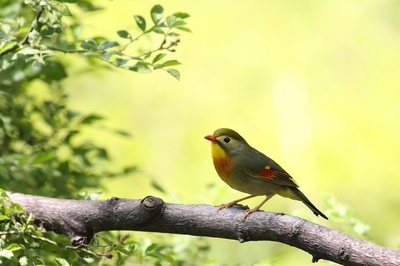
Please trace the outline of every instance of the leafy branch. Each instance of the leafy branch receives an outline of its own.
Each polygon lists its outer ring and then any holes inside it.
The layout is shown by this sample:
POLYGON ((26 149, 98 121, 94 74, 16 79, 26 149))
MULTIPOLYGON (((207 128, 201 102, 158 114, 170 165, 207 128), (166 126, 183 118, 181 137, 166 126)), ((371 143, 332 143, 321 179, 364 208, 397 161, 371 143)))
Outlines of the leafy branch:
POLYGON ((137 25, 143 32, 135 38, 127 30, 119 30, 117 33, 119 37, 128 40, 128 44, 122 45, 115 41, 104 41, 99 44, 93 39, 88 39, 81 43, 81 47, 85 50, 84 55, 96 56, 109 63, 117 67, 141 73, 147 73, 157 69, 163 69, 179 80, 180 74, 178 70, 169 67, 180 65, 180 61, 174 60, 160 61, 167 55, 164 51, 173 53, 180 42, 179 35, 176 30, 190 32, 186 25, 185 19, 189 17, 189 14, 178 12, 166 17, 165 21, 162 21, 164 11, 161 5, 155 5, 151 10, 151 15, 153 26, 148 29, 146 21, 142 16, 136 15, 134 17, 137 25), (153 33, 162 35, 161 44, 156 48, 137 55, 131 55, 126 52, 129 46, 136 42, 144 36, 153 33))
POLYGON ((41 7, 37 13, 35 18, 33 21, 29 30, 25 36, 20 42, 13 45, 13 46, 2 51, 0 51, 0 57, 1 57, 6 54, 10 53, 16 50, 20 47, 29 43, 29 36, 30 34, 34 29, 36 25, 44 11, 44 7, 41 7))
POLYGON ((22 41, 16 42, 16 36, 21 35, 22 28, 18 27, 18 21, 6 20, 1 22, 9 25, 3 28, 10 29, 4 33, 0 32, 0 70, 8 68, 22 58, 27 62, 32 62, 34 67, 41 67, 46 64, 49 57, 55 56, 57 52, 72 54, 80 54, 86 57, 94 57, 119 68, 141 73, 148 73, 158 69, 163 69, 177 79, 181 79, 179 71, 171 67, 182 64, 176 60, 164 60, 168 53, 173 53, 180 42, 179 31, 190 32, 185 20, 190 16, 186 13, 178 12, 168 16, 163 21, 164 11, 162 5, 155 5, 150 11, 152 26, 148 28, 145 18, 139 15, 134 16, 135 22, 142 32, 136 37, 124 29, 117 31, 118 37, 129 41, 124 44, 102 37, 87 38, 82 41, 76 41, 79 37, 79 23, 66 25, 62 20, 65 16, 74 17, 65 4, 50 0, 45 1, 27 0, 26 4, 31 6, 33 10, 38 10, 27 33, 21 37, 22 41), (133 45, 147 35, 152 37, 158 35, 162 36, 160 43, 156 48, 136 54, 128 52, 138 48, 133 45), (73 36, 75 40, 67 42, 68 36, 73 36))

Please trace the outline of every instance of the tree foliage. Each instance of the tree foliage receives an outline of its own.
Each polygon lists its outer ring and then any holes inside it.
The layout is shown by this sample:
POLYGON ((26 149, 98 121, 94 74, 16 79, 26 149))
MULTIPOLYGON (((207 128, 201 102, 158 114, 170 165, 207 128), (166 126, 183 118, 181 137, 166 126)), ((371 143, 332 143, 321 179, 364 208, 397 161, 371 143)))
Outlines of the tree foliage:
MULTIPOLYGON (((2 1, 0 13, 2 18, 0 30, 0 132, 1 156, 0 174, 3 180, 3 188, 51 196, 70 197, 82 188, 97 187, 101 177, 119 174, 106 172, 99 166, 101 161, 109 159, 107 151, 102 147, 89 141, 81 142, 73 141, 84 127, 89 127, 103 118, 96 114, 78 114, 67 107, 67 95, 61 83, 68 75, 67 64, 58 57, 59 53, 78 54, 100 67, 94 58, 108 63, 116 67, 138 72, 149 72, 155 69, 162 69, 179 79, 179 71, 170 67, 178 65, 178 60, 164 60, 168 53, 172 53, 179 42, 177 30, 189 31, 184 20, 189 16, 185 13, 178 12, 163 19, 165 10, 159 5, 154 6, 150 12, 153 25, 147 27, 145 18, 135 14, 134 19, 141 31, 136 38, 125 30, 117 30, 117 35, 127 43, 123 44, 102 37, 82 38, 80 33, 83 26, 77 18, 72 15, 69 5, 87 12, 99 9, 88 1, 66 1, 68 2, 28 0, 24 2, 16 1, 2 1), (150 34, 162 36, 159 46, 154 49, 139 48, 146 51, 136 55, 129 55, 126 51, 144 36, 150 34), (39 83, 40 90, 31 88, 34 83, 39 83)), ((135 168, 127 167, 124 172, 135 168)))
POLYGON ((2 19, 0 51, 0 62, 2 73, 2 85, 13 84, 15 79, 30 81, 38 76, 46 82, 59 81, 66 77, 66 72, 61 62, 51 60, 60 53, 71 54, 80 54, 89 59, 93 57, 108 63, 116 67, 142 73, 147 73, 157 69, 163 69, 179 80, 180 72, 169 67, 181 64, 176 60, 164 60, 167 54, 175 51, 175 47, 180 43, 179 31, 191 32, 186 26, 186 20, 190 15, 181 12, 177 12, 164 18, 164 8, 160 5, 155 5, 150 11, 152 25, 147 25, 146 19, 139 15, 134 15, 134 19, 141 32, 136 36, 123 29, 116 31, 119 40, 111 40, 101 36, 86 38, 80 36, 83 27, 78 18, 74 17, 68 6, 72 4, 83 11, 94 11, 99 9, 92 5, 90 1, 67 1, 69 5, 64 2, 48 0, 27 0, 23 3, 10 0, 3 2, 1 13, 2 19), (157 35, 161 36, 160 42, 155 49, 147 48, 141 52, 134 54, 138 47, 130 48, 140 39, 147 35, 157 35), (21 76, 6 76, 11 73, 18 74, 21 76))
MULTIPOLYGON (((128 166, 115 172, 107 171, 107 163, 110 159, 107 149, 95 142, 78 138, 85 128, 90 128, 104 118, 96 114, 82 114, 70 109, 68 105, 68 97, 62 82, 68 77, 70 65, 59 55, 72 55, 84 58, 90 67, 100 69, 109 66, 146 74, 155 70, 163 70, 179 80, 181 74, 174 67, 181 63, 174 59, 168 59, 170 54, 174 52, 180 41, 180 32, 190 32, 186 24, 188 14, 180 12, 169 15, 165 15, 163 6, 157 5, 151 8, 149 17, 135 14, 130 18, 137 27, 136 32, 129 32, 125 28, 116 30, 114 40, 101 36, 80 36, 84 26, 74 13, 100 11, 99 7, 89 0, 77 1, 31 0, 21 1, 5 0, 0 3, 0 178, 0 265, 80 265, 92 263, 109 263, 107 258, 114 257, 113 263, 120 264, 127 260, 150 261, 157 263, 162 260, 173 262, 172 254, 176 255, 171 246, 153 243, 144 243, 134 238, 121 235, 117 237, 109 232, 99 235, 91 246, 79 249, 68 247, 69 243, 65 237, 47 233, 39 226, 33 224, 33 217, 25 215, 21 207, 9 200, 4 190, 18 191, 31 194, 51 196, 61 198, 83 198, 94 199, 96 195, 85 195, 84 190, 91 188, 100 189, 101 178, 112 177, 126 174, 135 170, 135 166, 128 166), (149 35, 153 44, 143 47, 138 41, 149 35)), ((121 136, 130 136, 126 131, 116 131, 121 136)))

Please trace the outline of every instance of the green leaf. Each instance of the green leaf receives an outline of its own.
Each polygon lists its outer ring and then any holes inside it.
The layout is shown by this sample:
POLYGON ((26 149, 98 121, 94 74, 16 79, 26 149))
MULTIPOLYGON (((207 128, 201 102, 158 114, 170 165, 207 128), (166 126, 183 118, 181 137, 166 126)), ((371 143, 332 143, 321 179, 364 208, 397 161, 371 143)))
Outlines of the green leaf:
POLYGON ((166 20, 166 26, 167 26, 171 28, 172 28, 185 25, 188 24, 185 21, 175 16, 168 16, 166 20))
POLYGON ((162 53, 159 54, 153 59, 152 64, 153 64, 157 62, 166 56, 168 54, 162 53))
POLYGON ((170 60, 168 61, 167 61, 161 64, 161 67, 166 67, 180 65, 181 63, 179 61, 175 60, 170 60))
POLYGON ((143 56, 143 60, 144 60, 150 57, 151 56, 151 52, 147 52, 149 53, 145 53, 143 56))
POLYGON ((163 10, 164 11, 162 6, 160 5, 155 5, 151 10, 151 17, 155 25, 158 25, 158 23, 162 18, 163 14, 163 10))
POLYGON ((73 137, 79 133, 79 130, 70 130, 66 136, 65 136, 64 140, 66 143, 70 143, 72 137, 73 137))
POLYGON ((121 66, 125 64, 130 60, 126 59, 117 58, 114 62, 113 64, 116 66, 120 67, 121 66))
POLYGON ((121 136, 126 137, 132 137, 132 134, 127 131, 123 130, 114 130, 113 132, 121 136))
POLYGON ((151 244, 146 248, 144 253, 147 255, 148 255, 155 252, 160 252, 163 248, 163 246, 161 244, 153 243, 151 244))
POLYGON ((181 26, 179 26, 175 28, 186 32, 190 32, 191 33, 192 32, 189 28, 181 26))
POLYGON ((48 27, 43 27, 43 28, 40 32, 41 35, 43 36, 50 35, 54 33, 54 29, 51 27, 46 26, 48 27))
POLYGON ((36 155, 32 163, 35 164, 43 163, 44 162, 49 161, 55 158, 56 156, 53 152, 49 152, 47 153, 41 153, 36 155))
POLYGON ((13 252, 17 251, 23 248, 19 245, 15 243, 13 243, 9 245, 6 249, 13 252))
POLYGON ((54 25, 54 31, 59 34, 60 32, 61 34, 63 30, 62 29, 60 26, 56 25, 55 27, 54 25))
POLYGON ((63 258, 55 258, 56 265, 61 266, 70 266, 70 265, 67 260, 66 260, 63 258))
POLYGON ((117 32, 118 36, 125 39, 132 39, 132 35, 131 37, 130 33, 125 30, 120 30, 118 31, 117 32))
POLYGON ((150 73, 151 71, 151 69, 147 66, 148 65, 142 62, 139 62, 133 66, 127 68, 132 71, 134 71, 140 73, 150 73))
POLYGON ((24 211, 22 207, 18 204, 16 203, 12 203, 9 207, 10 210, 15 213, 22 213, 24 211))
POLYGON ((131 255, 131 251, 126 248, 122 246, 117 246, 113 247, 114 251, 115 249, 116 251, 121 253, 125 255, 131 255))
POLYGON ((136 22, 136 23, 141 30, 144 31, 146 30, 146 23, 145 19, 141 16, 139 15, 135 15, 134 18, 136 22))
POLYGON ((190 15, 187 13, 179 12, 177 12, 173 14, 173 16, 183 19, 188 18, 190 15))
POLYGON ((126 167, 123 169, 123 173, 126 174, 137 172, 137 167, 135 166, 128 166, 130 167, 126 167))
POLYGON ((153 257, 161 261, 168 261, 171 265, 175 265, 175 263, 174 259, 170 256, 166 254, 164 254, 160 252, 156 252, 148 254, 148 256, 153 257))
POLYGON ((108 49, 114 47, 119 46, 119 43, 114 41, 105 41, 103 42, 99 45, 100 50, 101 49, 108 49))
POLYGON ((97 50, 97 43, 92 39, 86 39, 85 41, 80 44, 80 47, 86 50, 95 50, 93 51, 97 50))
POLYGON ((17 54, 29 55, 40 54, 41 52, 40 50, 29 47, 28 47, 21 49, 17 54))
POLYGON ((72 12, 69 10, 68 6, 64 5, 62 7, 62 14, 65 16, 73 16, 72 12))
POLYGON ((152 28, 152 31, 155 33, 160 34, 164 34, 164 31, 159 27, 156 27, 152 28))
POLYGON ((49 82, 55 81, 59 81, 67 77, 67 73, 64 67, 64 65, 57 61, 48 61, 46 65, 44 66, 42 70, 44 75, 43 79, 49 82))
POLYGON ((96 150, 99 158, 107 159, 109 158, 107 150, 103 148, 97 148, 96 150))
POLYGON ((157 182, 158 181, 152 180, 151 184, 153 188, 154 188, 160 192, 164 193, 165 195, 166 193, 165 189, 157 182))
POLYGON ((67 110, 66 109, 67 113, 67 116, 68 120, 72 120, 74 118, 80 115, 80 113, 75 111, 67 110))
POLYGON ((95 114, 91 114, 89 115, 88 115, 84 118, 81 120, 80 124, 91 124, 95 121, 102 120, 103 118, 102 116, 95 114))
POLYGON ((180 72, 178 70, 174 69, 167 69, 166 71, 175 78, 179 81, 180 79, 180 72))
POLYGON ((112 56, 115 55, 120 55, 120 52, 115 50, 110 50, 112 51, 107 52, 102 55, 102 59, 108 61, 109 61, 112 56))
POLYGON ((168 16, 166 19, 166 25, 167 27, 171 27, 171 25, 172 25, 176 22, 178 18, 174 16, 168 16))
POLYGON ((181 26, 187 25, 188 24, 184 21, 182 20, 178 20, 176 21, 170 25, 171 28, 175 28, 181 26))
MULTIPOLYGON (((45 65, 45 63, 43 59, 44 58, 39 58, 39 60, 35 59, 34 61, 33 59, 33 64, 31 65, 35 68, 40 68, 45 65)), ((29 62, 30 61, 29 59, 25 62, 29 62)))
POLYGON ((0 215, 0 221, 8 220, 11 218, 9 216, 5 215, 0 215))

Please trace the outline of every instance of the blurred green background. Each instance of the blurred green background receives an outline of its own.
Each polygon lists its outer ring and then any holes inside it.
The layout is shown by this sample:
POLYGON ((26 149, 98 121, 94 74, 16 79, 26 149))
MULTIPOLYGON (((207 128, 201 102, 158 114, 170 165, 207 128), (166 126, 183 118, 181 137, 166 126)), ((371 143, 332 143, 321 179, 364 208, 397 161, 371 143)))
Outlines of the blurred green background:
MULTIPOLYGON (((351 216, 371 226, 367 239, 392 248, 398 248, 400 243, 399 210, 400 174, 398 170, 400 149, 400 2, 391 0, 321 1, 209 1, 166 1, 161 2, 166 13, 180 11, 190 13, 189 26, 193 33, 184 33, 174 56, 184 64, 178 67, 182 75, 180 83, 162 70, 146 75, 116 69, 91 75, 81 72, 80 60, 71 60, 74 70, 67 81, 71 107, 79 111, 100 113, 107 118, 103 126, 127 130, 133 134, 133 138, 121 139, 101 129, 86 132, 86 136, 100 142, 111 151, 115 168, 134 163, 141 169, 138 173, 119 179, 110 179, 105 185, 107 189, 101 198, 117 197, 140 198, 150 194, 161 197, 168 202, 191 204, 222 204, 244 195, 238 191, 233 191, 218 178, 211 161, 210 145, 203 137, 221 127, 229 127, 241 133, 251 145, 273 158, 295 178, 303 191, 320 210, 331 216, 327 197, 332 196, 350 208, 351 216), (167 196, 152 189, 149 177, 156 179, 167 191, 167 196)), ((298 266, 311 264, 311 255, 278 243, 263 242, 243 243, 226 240, 213 240, 210 259, 227 264, 263 261, 267 264, 288 265, 295 262, 298 266)), ((83 36, 105 35, 115 38, 118 29, 137 30, 133 14, 148 14, 155 1, 121 1, 98 1, 105 9, 94 14, 78 14, 87 30, 83 36)), ((329 227, 341 230, 353 221, 332 218, 328 221, 315 217, 303 203, 277 197, 267 203, 262 209, 297 215, 329 227)), ((247 202, 251 207, 260 202, 259 198, 247 202)))

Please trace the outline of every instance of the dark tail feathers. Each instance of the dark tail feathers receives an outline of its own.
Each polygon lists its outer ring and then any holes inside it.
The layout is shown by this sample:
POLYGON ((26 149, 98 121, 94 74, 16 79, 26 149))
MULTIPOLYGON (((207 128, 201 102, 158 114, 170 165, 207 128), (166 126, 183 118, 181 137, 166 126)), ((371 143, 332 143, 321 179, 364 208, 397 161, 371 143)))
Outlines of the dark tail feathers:
POLYGON ((326 216, 312 204, 308 198, 298 189, 294 187, 291 187, 292 192, 296 194, 306 206, 310 208, 315 215, 317 216, 319 215, 327 220, 328 220, 328 217, 326 216))

